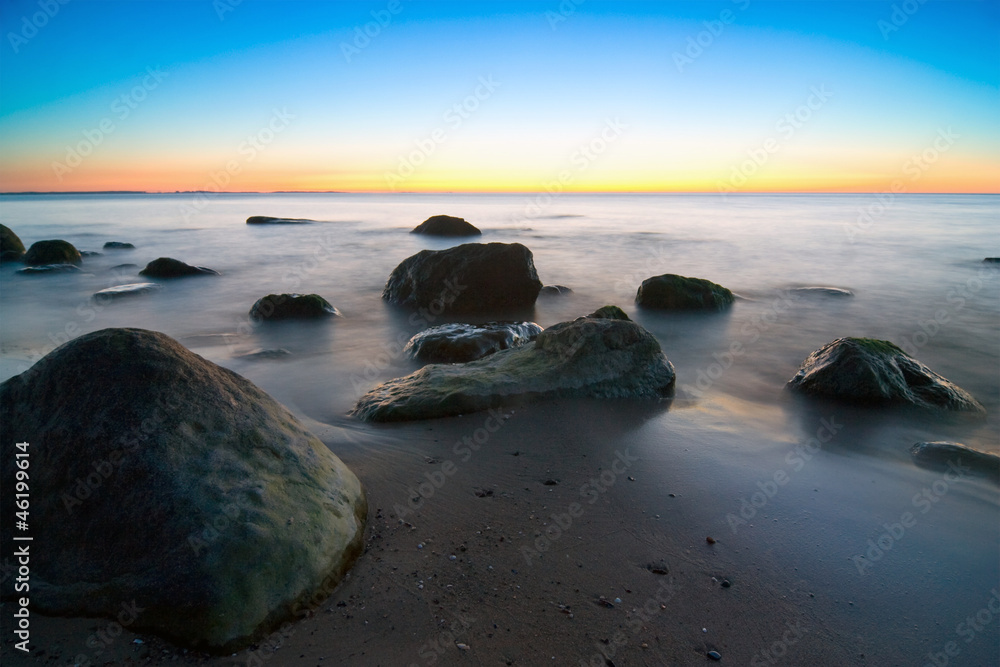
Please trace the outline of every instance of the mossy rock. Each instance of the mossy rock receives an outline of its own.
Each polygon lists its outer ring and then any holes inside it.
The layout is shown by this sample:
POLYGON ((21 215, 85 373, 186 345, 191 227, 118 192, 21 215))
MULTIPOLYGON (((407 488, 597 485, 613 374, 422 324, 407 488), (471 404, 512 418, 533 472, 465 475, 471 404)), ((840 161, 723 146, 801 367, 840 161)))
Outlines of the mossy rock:
POLYGON ((24 263, 30 265, 69 264, 80 265, 82 261, 82 254, 70 243, 63 240, 44 240, 35 242, 27 251, 23 258, 24 263))
POLYGON ((250 317, 259 320, 308 319, 340 316, 340 312, 322 297, 316 294, 303 295, 287 294, 271 294, 263 297, 254 303, 250 310, 250 317))
POLYGON ((204 267, 193 266, 172 258, 161 257, 148 263, 146 267, 138 274, 142 276, 162 278, 170 278, 200 275, 220 275, 217 271, 204 267))
POLYGON ((429 218, 412 230, 411 233, 435 236, 456 237, 482 235, 481 231, 463 218, 445 215, 436 215, 429 218))
POLYGON ((20 239, 11 229, 4 225, 0 224, 0 262, 6 262, 21 261, 25 252, 25 247, 20 239))
POLYGON ((708 280, 681 276, 674 274, 666 274, 645 279, 637 291, 635 302, 644 308, 694 310, 701 309, 721 310, 730 306, 734 301, 734 294, 728 289, 708 280))

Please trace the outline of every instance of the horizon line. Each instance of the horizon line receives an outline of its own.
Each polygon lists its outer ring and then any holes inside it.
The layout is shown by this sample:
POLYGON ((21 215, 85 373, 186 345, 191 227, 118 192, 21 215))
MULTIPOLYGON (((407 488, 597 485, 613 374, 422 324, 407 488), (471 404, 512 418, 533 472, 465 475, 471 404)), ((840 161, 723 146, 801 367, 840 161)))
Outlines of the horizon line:
POLYGON ((57 195, 93 195, 110 194, 187 195, 238 195, 257 194, 261 195, 280 194, 353 194, 404 195, 420 194, 435 195, 461 195, 465 194, 480 195, 496 195, 500 194, 519 195, 546 195, 557 196, 578 194, 587 195, 597 194, 662 195, 676 194, 681 195, 699 194, 722 195, 866 195, 1000 195, 1000 191, 977 191, 895 192, 883 190, 832 191, 816 190, 767 190, 734 192, 718 190, 591 190, 586 191, 510 190, 496 190, 468 191, 464 190, 416 191, 364 190, 353 191, 345 190, 259 190, 237 191, 192 190, 79 190, 77 191, 0 191, 0 196, 57 195))

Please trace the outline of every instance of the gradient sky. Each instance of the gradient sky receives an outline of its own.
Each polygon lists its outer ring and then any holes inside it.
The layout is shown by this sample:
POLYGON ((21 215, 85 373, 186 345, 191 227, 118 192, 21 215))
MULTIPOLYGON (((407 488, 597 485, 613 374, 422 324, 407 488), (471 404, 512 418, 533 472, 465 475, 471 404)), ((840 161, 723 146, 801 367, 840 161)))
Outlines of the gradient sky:
POLYGON ((686 2, 432 2, 428 0, 329 2, 241 0, 133 1, 79 0, 2 1, 0 17, 0 191, 150 190, 527 191, 711 191, 1000 192, 1000 4, 996 0, 818 1, 737 0, 686 2))

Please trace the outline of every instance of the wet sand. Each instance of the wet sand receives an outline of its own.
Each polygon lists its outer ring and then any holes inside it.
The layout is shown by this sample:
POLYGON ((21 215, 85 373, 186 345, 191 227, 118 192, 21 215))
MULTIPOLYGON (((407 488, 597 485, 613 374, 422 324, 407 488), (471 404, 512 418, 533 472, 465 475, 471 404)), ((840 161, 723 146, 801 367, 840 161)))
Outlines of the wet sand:
POLYGON ((781 407, 680 399, 667 404, 585 400, 557 401, 408 425, 372 427, 344 418, 334 424, 306 423, 356 472, 367 490, 371 510, 365 551, 343 583, 304 617, 236 655, 218 657, 183 651, 150 635, 120 632, 111 620, 33 618, 33 657, 23 658, 4 637, 3 664, 72 664, 82 656, 91 664, 322 665, 694 665, 712 662, 706 653, 717 650, 726 665, 922 665, 948 647, 960 652, 949 664, 995 665, 1000 651, 999 615, 987 610, 998 578, 997 487, 971 478, 952 483, 924 514, 912 496, 942 478, 940 474, 854 450, 876 429, 889 430, 861 413, 826 413, 831 406, 786 404, 781 407), (905 511, 913 512, 915 523, 877 560, 860 567, 854 559, 905 511), (969 637, 955 627, 984 608, 991 618, 969 637), (835 436, 818 448, 807 447, 824 422, 834 425, 835 436), (792 438, 762 438, 773 423, 794 423, 792 438), (745 523, 738 523, 743 499, 761 505, 745 523), (742 426, 718 414, 744 414, 742 426))

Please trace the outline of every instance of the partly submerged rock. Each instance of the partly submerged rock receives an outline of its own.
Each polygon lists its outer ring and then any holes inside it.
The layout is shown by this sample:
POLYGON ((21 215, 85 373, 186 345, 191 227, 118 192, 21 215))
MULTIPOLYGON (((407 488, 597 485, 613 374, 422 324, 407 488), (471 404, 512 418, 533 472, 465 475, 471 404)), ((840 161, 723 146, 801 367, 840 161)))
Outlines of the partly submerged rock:
POLYGON ((83 272, 80 268, 73 264, 50 264, 35 266, 29 266, 15 271, 19 274, 30 275, 40 275, 56 273, 62 273, 83 272))
POLYGON ((645 279, 637 291, 635 302, 642 307, 661 309, 710 309, 721 310, 731 305, 735 299, 733 293, 728 289, 705 279, 684 277, 674 274, 666 274, 645 279))
POLYGON ((438 251, 424 250, 406 259, 394 269, 383 291, 382 297, 391 303, 414 308, 426 308, 435 316, 446 312, 461 313, 491 312, 529 307, 534 304, 541 287, 534 265, 531 250, 518 243, 470 243, 438 251))
POLYGON ((71 243, 61 240, 45 240, 35 242, 27 251, 23 258, 24 263, 30 265, 65 264, 73 264, 78 265, 82 263, 82 255, 71 243))
POLYGON ((475 236, 483 234, 480 230, 473 225, 462 218, 445 215, 436 215, 429 218, 412 230, 411 233, 438 236, 460 237, 461 236, 475 236))
POLYGON ((388 381, 370 391, 357 402, 353 413, 364 421, 383 422, 424 419, 456 415, 500 406, 519 397, 535 399, 553 397, 654 398, 671 395, 676 375, 655 337, 630 320, 587 316, 570 322, 559 323, 542 331, 535 340, 522 346, 499 351, 482 359, 463 364, 431 364, 405 377, 388 381))
POLYGON ((313 224, 315 221, 307 219, 285 218, 265 216, 252 216, 246 219, 246 224, 254 225, 271 224, 313 224))
POLYGON ((204 267, 198 267, 189 265, 181 261, 171 258, 167 258, 161 257, 149 263, 139 274, 143 276, 165 278, 182 277, 194 275, 220 275, 217 271, 204 267))
POLYGON ((237 358, 260 360, 270 360, 283 359, 288 357, 292 354, 289 350, 282 348, 273 348, 265 349, 260 348, 241 354, 236 355, 237 358))
POLYGON ((481 358, 498 351, 522 345, 534 340, 543 329, 537 324, 532 322, 491 322, 486 324, 478 325, 454 323, 432 327, 416 334, 407 343, 404 350, 410 357, 425 363, 462 363, 481 358))
POLYGON ((541 288, 540 294, 555 296, 567 295, 573 292, 572 288, 560 285, 546 285, 541 288))
POLYGON ((145 282, 141 283, 133 283, 115 286, 103 289, 97 292, 93 295, 95 299, 108 300, 144 294, 160 289, 161 285, 154 283, 145 282))
POLYGON ((792 292, 809 296, 815 295, 820 296, 845 297, 854 296, 854 292, 848 289, 843 288, 820 286, 809 286, 805 287, 791 288, 792 292))
MULTIPOLYGON (((137 329, 106 329, 78 337, 50 353, 25 372, 0 385, 0 471, 6 481, 15 479, 17 442, 29 440, 32 544, 51 546, 31 551, 31 604, 34 611, 62 615, 115 617, 126 603, 139 612, 130 629, 157 633, 186 646, 232 653, 288 619, 294 620, 312 600, 326 598, 362 549, 367 504, 356 476, 288 411, 249 381, 196 355, 163 334, 137 329)), ((14 517, 14 493, 3 493, 0 504, 4 517, 14 517)), ((11 545, 13 521, 0 522, 0 540, 11 545)), ((5 598, 13 595, 13 576, 1 584, 5 598)))
POLYGON ((119 271, 123 272, 127 271, 132 272, 129 270, 138 268, 138 265, 131 263, 125 263, 114 266, 108 269, 108 271, 119 271))
POLYGON ((336 316, 340 316, 340 312, 322 297, 316 294, 303 295, 287 294, 271 294, 263 297, 254 303, 250 310, 250 316, 254 319, 267 320, 304 319, 336 316))
POLYGON ((95 257, 102 256, 103 253, 96 251, 89 251, 85 250, 80 252, 82 257, 95 257))
POLYGON ((0 262, 17 261, 21 261, 25 252, 25 247, 20 239, 11 229, 4 225, 0 224, 0 262))
POLYGON ((136 248, 132 243, 112 241, 108 241, 103 245, 103 249, 108 250, 131 250, 136 248))
POLYGON ((934 372, 889 341, 865 338, 840 338, 811 353, 804 361, 795 375, 786 385, 791 389, 805 394, 837 399, 849 402, 874 405, 908 404, 923 407, 933 407, 959 411, 983 412, 984 408, 967 392, 934 372))
POLYGON ((1000 257, 987 257, 982 260, 983 263, 1000 263, 1000 257))
POLYGON ((988 477, 996 482, 1000 482, 1000 458, 997 454, 979 451, 959 443, 938 441, 934 442, 920 442, 913 445, 910 450, 911 456, 916 464, 922 467, 938 470, 951 470, 956 474, 969 473, 988 477))

